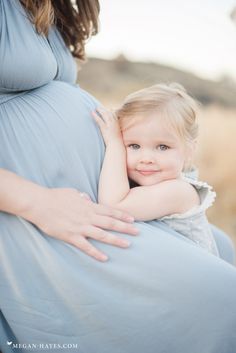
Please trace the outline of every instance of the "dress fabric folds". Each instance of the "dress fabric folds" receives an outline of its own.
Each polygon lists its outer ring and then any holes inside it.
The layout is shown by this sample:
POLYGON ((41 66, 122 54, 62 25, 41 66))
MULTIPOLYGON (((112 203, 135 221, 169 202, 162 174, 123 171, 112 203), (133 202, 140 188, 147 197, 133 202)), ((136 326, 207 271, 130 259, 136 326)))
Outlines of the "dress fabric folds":
MULTIPOLYGON (((93 241, 95 245, 109 255, 110 260, 106 263, 100 263, 84 254, 73 246, 48 236, 32 224, 19 217, 0 212, 0 349, 2 353, 25 352, 30 349, 34 352, 125 353, 236 353, 236 271, 233 262, 234 252, 228 237, 214 227, 214 234, 220 253, 220 259, 196 246, 192 241, 177 233, 158 221, 137 223, 141 234, 131 238, 132 244, 129 249, 122 249, 93 241)), ((104 154, 104 144, 99 131, 91 116, 91 111, 97 107, 99 102, 75 84, 76 66, 58 31, 53 26, 47 38, 37 33, 18 0, 0 0, 0 168, 8 169, 32 181, 48 187, 71 187, 87 193, 96 201, 98 180, 104 154)), ((124 238, 131 239, 125 233, 124 238)))

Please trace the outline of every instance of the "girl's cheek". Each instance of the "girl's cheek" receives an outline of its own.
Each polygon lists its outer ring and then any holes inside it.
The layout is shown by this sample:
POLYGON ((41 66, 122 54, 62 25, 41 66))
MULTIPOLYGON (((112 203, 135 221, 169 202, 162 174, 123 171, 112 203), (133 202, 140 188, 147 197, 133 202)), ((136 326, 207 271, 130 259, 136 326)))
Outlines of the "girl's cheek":
POLYGON ((127 166, 130 166, 132 163, 129 153, 127 151, 126 162, 127 166))

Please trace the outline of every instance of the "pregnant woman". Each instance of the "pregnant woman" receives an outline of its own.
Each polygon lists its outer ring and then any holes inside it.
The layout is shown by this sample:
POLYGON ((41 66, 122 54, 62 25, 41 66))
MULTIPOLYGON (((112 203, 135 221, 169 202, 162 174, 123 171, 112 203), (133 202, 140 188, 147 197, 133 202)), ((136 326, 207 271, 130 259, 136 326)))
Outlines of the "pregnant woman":
POLYGON ((236 353, 236 270, 232 265, 234 253, 228 237, 214 228, 214 235, 219 249, 220 259, 195 246, 192 241, 173 231, 159 222, 138 223, 139 234, 131 238, 129 234, 136 234, 130 215, 97 204, 97 187, 104 154, 103 140, 91 115, 98 105, 95 99, 75 84, 76 70, 73 55, 82 58, 85 39, 96 32, 99 5, 96 0, 86 0, 76 1, 79 11, 74 8, 69 0, 53 1, 0 0, 0 169, 0 274, 0 349, 2 353, 32 351, 66 351, 84 353, 236 353), (87 199, 85 194, 90 195, 91 200, 87 199), (116 236, 111 230, 119 232, 116 236), (127 249, 128 241, 132 244, 127 249))

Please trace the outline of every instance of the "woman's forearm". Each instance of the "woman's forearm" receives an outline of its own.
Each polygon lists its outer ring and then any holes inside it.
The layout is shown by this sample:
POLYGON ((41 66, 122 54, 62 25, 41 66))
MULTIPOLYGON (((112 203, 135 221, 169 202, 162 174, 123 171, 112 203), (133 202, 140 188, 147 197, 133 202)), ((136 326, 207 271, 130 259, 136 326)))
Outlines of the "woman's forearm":
POLYGON ((28 220, 31 220, 31 212, 36 202, 40 199, 45 188, 39 185, 29 181, 11 172, 4 169, 0 169, 0 211, 2 211, 23 217, 28 220))
POLYGON ((106 149, 102 170, 100 175, 99 186, 99 202, 110 206, 114 206, 122 200, 128 194, 130 189, 127 175, 126 162, 126 151, 123 142, 123 140, 119 138, 112 141, 107 144, 106 149))
POLYGON ((99 241, 116 246, 123 247, 128 247, 127 241, 105 231, 110 230, 132 234, 137 234, 137 229, 130 224, 133 220, 130 215, 113 208, 94 203, 81 195, 77 189, 69 188, 48 188, 40 186, 4 169, 0 169, 0 210, 11 214, 19 216, 31 222, 46 234, 75 246, 89 255, 101 261, 105 261, 108 258, 104 254, 88 241, 87 238, 93 238, 99 241))

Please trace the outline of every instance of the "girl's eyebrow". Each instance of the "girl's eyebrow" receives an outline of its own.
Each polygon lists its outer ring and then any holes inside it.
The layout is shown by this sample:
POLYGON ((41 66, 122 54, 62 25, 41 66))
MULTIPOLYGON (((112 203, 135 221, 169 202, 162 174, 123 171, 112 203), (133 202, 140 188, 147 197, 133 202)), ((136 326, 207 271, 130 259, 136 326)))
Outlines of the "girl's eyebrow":
MULTIPOLYGON (((155 144, 171 144, 176 142, 176 140, 168 138, 169 139, 161 139, 155 140, 155 144)), ((143 143, 140 140, 136 139, 127 139, 125 138, 122 140, 126 143, 143 143)))
POLYGON ((176 142, 176 140, 172 139, 161 139, 163 140, 159 140, 155 143, 160 144, 171 144, 176 142))
POLYGON ((134 143, 138 145, 140 145, 140 141, 139 143, 137 140, 123 140, 125 144, 129 144, 133 143, 134 145, 134 143))

